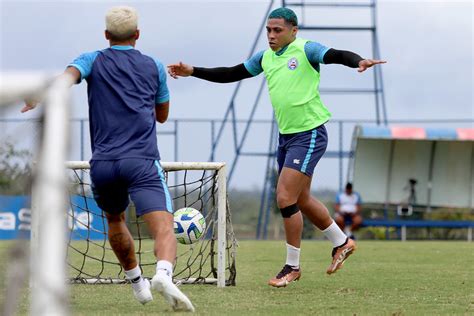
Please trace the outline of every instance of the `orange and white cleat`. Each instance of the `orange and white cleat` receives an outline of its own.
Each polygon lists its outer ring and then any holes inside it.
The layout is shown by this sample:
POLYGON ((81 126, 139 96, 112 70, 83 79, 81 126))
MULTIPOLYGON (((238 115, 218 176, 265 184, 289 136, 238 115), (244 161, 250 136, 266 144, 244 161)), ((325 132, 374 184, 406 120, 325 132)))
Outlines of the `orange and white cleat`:
POLYGON ((268 284, 274 287, 285 287, 291 282, 299 280, 301 276, 301 269, 296 269, 289 265, 285 265, 282 270, 278 273, 276 277, 269 280, 268 284))
POLYGON ((345 243, 340 246, 333 248, 332 253, 332 261, 326 272, 328 273, 326 274, 332 274, 334 273, 343 266, 344 262, 356 249, 356 244, 353 239, 347 238, 345 242, 345 243))

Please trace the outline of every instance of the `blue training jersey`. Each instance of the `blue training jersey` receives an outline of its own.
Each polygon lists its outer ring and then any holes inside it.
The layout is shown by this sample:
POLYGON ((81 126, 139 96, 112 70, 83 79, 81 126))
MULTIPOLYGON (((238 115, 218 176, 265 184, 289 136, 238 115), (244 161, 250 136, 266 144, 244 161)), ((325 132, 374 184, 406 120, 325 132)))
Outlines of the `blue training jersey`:
POLYGON ((88 93, 90 132, 92 152, 92 160, 114 160, 128 158, 160 159, 156 135, 155 105, 169 101, 169 93, 166 83, 166 74, 162 63, 157 60, 142 54, 131 46, 113 46, 103 50, 83 54, 68 65, 77 68, 81 74, 81 80, 85 79, 88 84, 88 93))

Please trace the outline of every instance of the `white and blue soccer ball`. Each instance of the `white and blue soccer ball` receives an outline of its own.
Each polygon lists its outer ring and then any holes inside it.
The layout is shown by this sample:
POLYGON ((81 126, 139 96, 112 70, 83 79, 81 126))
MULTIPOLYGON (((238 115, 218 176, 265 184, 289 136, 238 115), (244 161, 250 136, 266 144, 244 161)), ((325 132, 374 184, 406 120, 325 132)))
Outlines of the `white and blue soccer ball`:
POLYGON ((185 207, 178 210, 174 213, 174 230, 177 241, 182 244, 190 244, 194 243, 200 239, 205 231, 206 227, 205 217, 197 210, 193 208, 189 207, 185 207))

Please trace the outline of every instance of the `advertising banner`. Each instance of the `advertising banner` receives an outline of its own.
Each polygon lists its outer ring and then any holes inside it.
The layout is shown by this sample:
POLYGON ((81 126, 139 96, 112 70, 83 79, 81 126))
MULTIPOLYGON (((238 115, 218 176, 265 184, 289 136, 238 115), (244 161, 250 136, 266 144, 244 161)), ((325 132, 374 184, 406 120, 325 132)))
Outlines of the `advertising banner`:
MULTIPOLYGON (((70 208, 64 212, 65 219, 69 230, 69 238, 73 240, 84 240, 88 239, 93 240, 102 239, 106 238, 106 233, 107 229, 106 220, 102 215, 102 211, 97 205, 93 198, 75 195, 70 197, 70 208)), ((4 196, 0 195, 0 240, 4 240, 22 238, 29 238, 31 227, 31 198, 28 196, 4 196)))

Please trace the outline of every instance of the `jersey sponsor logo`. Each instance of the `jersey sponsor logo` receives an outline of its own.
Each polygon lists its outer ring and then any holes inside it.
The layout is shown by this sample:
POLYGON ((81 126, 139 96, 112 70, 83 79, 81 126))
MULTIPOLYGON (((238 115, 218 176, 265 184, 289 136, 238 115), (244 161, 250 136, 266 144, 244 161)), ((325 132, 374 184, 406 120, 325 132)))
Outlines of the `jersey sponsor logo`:
POLYGON ((298 66, 298 60, 294 57, 290 59, 289 60, 287 64, 288 68, 288 69, 293 70, 295 70, 298 66))
POLYGON ((299 165, 300 163, 300 159, 295 159, 294 158, 293 163, 299 165))

